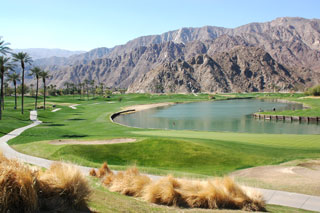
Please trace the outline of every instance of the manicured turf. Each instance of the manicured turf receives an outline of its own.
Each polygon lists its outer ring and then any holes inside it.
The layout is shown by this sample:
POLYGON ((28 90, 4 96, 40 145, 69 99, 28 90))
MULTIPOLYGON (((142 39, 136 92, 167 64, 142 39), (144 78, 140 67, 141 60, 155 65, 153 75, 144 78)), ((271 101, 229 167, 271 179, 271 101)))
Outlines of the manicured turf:
POLYGON ((18 99, 18 106, 16 110, 14 108, 14 98, 12 97, 6 97, 5 100, 5 110, 2 111, 2 119, 0 122, 0 137, 8 133, 17 128, 28 125, 28 124, 32 122, 29 120, 29 111, 32 109, 33 99, 29 98, 25 98, 25 108, 23 116, 21 113, 21 101, 22 100, 18 99))
MULTIPOLYGON (((112 113, 118 111, 123 107, 131 105, 161 102, 203 101, 208 99, 208 95, 114 95, 110 99, 96 98, 88 101, 70 96, 48 98, 50 108, 46 111, 38 110, 39 119, 45 122, 41 125, 28 130, 18 137, 9 142, 14 148, 22 152, 51 159, 72 161, 81 164, 99 167, 103 161, 107 161, 116 169, 123 169, 130 165, 135 164, 143 171, 158 174, 172 173, 176 175, 191 176, 223 175, 238 169, 260 165, 275 164, 299 158, 320 158, 320 135, 277 135, 217 132, 149 130, 125 127, 111 122, 109 118, 112 113), (92 140, 125 137, 136 138, 139 142, 124 144, 102 145, 52 145, 47 142, 54 139, 92 140), (62 110, 55 112, 51 112, 53 102, 62 110), (70 104, 80 104, 75 111, 70 108, 70 104)), ((91 185, 94 189, 90 206, 100 212, 176 212, 182 209, 153 205, 133 198, 110 192, 105 188, 101 187, 99 181, 91 178, 91 185)), ((29 124, 29 111, 33 109, 33 98, 27 97, 26 102, 25 113, 22 117, 19 110, 13 110, 13 97, 7 97, 3 120, 0 123, 0 137, 16 128, 29 124)), ((309 110, 303 110, 302 113, 317 115, 320 108, 320 99, 297 99, 303 95, 279 94, 230 94, 240 97, 264 97, 294 99, 314 107, 309 110)), ((271 205, 267 205, 267 211, 272 212, 309 212, 296 209, 271 205)), ((191 209, 182 211, 198 212, 207 210, 191 209)), ((225 99, 231 97, 216 95, 216 99, 225 99)), ((222 212, 235 212, 226 210, 222 212)))
MULTIPOLYGON (((90 166, 98 166, 106 160, 113 168, 122 169, 135 163, 143 171, 159 174, 173 173, 179 175, 195 174, 200 175, 223 175, 234 170, 261 165, 274 164, 296 159, 320 157, 320 135, 279 135, 217 132, 150 130, 125 127, 111 122, 109 118, 112 113, 121 110, 121 107, 139 104, 162 102, 203 101, 208 99, 208 95, 145 95, 131 94, 129 95, 115 95, 108 99, 96 98, 88 101, 75 99, 71 96, 57 97, 48 97, 48 102, 56 104, 62 110, 55 112, 39 110, 39 117, 44 123, 23 133, 21 137, 17 137, 9 142, 14 148, 22 152, 42 157, 58 160, 66 160, 90 166), (138 142, 125 144, 99 145, 86 146, 82 145, 52 145, 47 142, 51 140, 58 139, 92 140, 124 137, 137 138, 138 142), (67 106, 73 103, 81 104, 74 110, 67 106)), ((270 95, 266 97, 275 97, 282 98, 282 94, 270 95)), ((215 96, 219 99, 229 98, 231 96, 215 96)), ((262 97, 267 94, 250 94, 254 96, 262 97)), ((250 96, 241 94, 240 97, 250 96)))

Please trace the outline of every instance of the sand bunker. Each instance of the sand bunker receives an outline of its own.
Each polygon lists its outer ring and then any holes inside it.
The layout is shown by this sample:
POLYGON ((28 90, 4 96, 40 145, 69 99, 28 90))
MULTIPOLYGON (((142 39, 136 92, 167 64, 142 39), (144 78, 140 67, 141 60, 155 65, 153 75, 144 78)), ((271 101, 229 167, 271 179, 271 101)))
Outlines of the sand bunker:
POLYGON ((49 144, 58 145, 69 145, 73 144, 84 145, 97 145, 110 144, 127 143, 136 142, 136 139, 128 138, 120 138, 118 139, 102 140, 88 141, 70 140, 58 140, 50 141, 49 144))
POLYGON ((74 104, 72 103, 67 103, 53 102, 46 102, 46 104, 56 105, 65 106, 70 106, 74 104))
POLYGON ((307 96, 305 97, 301 97, 297 99, 320 99, 320 96, 307 96))
POLYGON ((176 103, 170 102, 167 102, 163 103, 159 103, 151 104, 135 105, 127 107, 123 109, 124 111, 129 110, 141 111, 144 110, 152 108, 159 107, 167 106, 175 104, 176 103))
POLYGON ((263 184, 256 187, 263 187, 268 186, 274 189, 297 192, 300 193, 315 195, 320 196, 320 160, 308 160, 303 162, 294 161, 286 163, 280 165, 270 166, 263 166, 245 169, 233 172, 230 175, 237 178, 241 178, 238 180, 244 180, 248 184, 252 182, 263 184))

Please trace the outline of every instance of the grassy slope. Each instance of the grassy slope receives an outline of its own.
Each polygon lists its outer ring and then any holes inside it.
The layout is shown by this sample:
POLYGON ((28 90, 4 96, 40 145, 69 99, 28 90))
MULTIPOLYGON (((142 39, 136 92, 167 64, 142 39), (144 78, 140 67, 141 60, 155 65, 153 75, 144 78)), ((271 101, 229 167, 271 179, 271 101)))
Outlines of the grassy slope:
POLYGON ((6 106, 5 104, 5 109, 2 113, 2 119, 0 122, 0 137, 10 132, 15 129, 20 127, 25 126, 31 123, 29 119, 29 112, 32 108, 33 99, 31 98, 26 97, 25 100, 24 114, 22 116, 21 111, 21 101, 19 98, 17 103, 18 107, 15 111, 14 108, 14 99, 11 97, 6 97, 5 100, 6 106))
POLYGON ((124 127, 110 122, 109 117, 112 113, 125 106, 139 104, 170 101, 174 102, 190 100, 207 100, 207 95, 202 95, 197 97, 192 95, 152 95, 124 95, 122 102, 118 101, 118 95, 111 99, 112 103, 99 99, 88 101, 80 101, 74 100, 70 97, 62 97, 50 98, 49 102, 55 102, 63 109, 54 113, 48 111, 39 113, 39 118, 44 124, 24 132, 23 136, 9 141, 12 146, 20 151, 47 158, 58 160, 62 159, 90 166, 98 166, 104 161, 108 161, 112 168, 121 169, 128 165, 136 164, 141 170, 158 174, 174 173, 178 175, 186 175, 185 173, 205 175, 223 175, 234 170, 253 166, 279 163, 300 158, 320 158, 320 135, 281 135, 259 134, 233 133, 189 131, 182 131, 150 130, 124 127), (140 142, 127 144, 99 145, 86 146, 74 145, 50 145, 45 140, 60 139, 92 140, 99 139, 116 138, 119 137, 136 137, 140 142), (76 110, 63 106, 58 103, 75 102, 80 103, 76 110))

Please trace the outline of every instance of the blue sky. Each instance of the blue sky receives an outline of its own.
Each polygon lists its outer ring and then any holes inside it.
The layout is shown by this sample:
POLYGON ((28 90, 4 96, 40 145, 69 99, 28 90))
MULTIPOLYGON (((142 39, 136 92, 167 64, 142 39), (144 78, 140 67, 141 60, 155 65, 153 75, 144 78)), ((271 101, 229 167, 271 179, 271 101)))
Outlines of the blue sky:
POLYGON ((266 1, 258 0, 160 0, 156 1, 150 0, 38 0, 1 0, 0 25, 0 35, 6 41, 11 43, 11 48, 59 48, 73 50, 88 50, 98 47, 112 47, 119 44, 123 44, 130 40, 143 35, 160 34, 167 31, 178 29, 182 27, 199 27, 207 25, 227 27, 231 28, 252 22, 261 22, 270 21, 278 17, 289 16, 297 16, 307 18, 320 18, 320 0, 270 0, 266 1))

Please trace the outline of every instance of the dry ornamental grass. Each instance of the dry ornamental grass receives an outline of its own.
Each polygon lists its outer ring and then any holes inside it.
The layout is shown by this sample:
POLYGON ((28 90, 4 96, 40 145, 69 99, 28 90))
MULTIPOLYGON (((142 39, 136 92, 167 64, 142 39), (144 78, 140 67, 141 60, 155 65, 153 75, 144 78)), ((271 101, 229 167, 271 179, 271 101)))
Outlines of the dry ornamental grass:
POLYGON ((26 212, 55 211, 64 212, 70 210, 79 210, 88 212, 87 202, 90 194, 90 189, 87 180, 80 171, 71 165, 60 163, 56 163, 51 166, 49 170, 43 171, 37 169, 33 170, 28 166, 18 161, 5 158, 1 152, 0 155, 0 212, 26 212))
POLYGON ((125 195, 140 197, 144 200, 153 203, 171 206, 176 206, 188 208, 228 209, 240 209, 250 211, 265 211, 265 203, 261 194, 250 188, 238 185, 230 178, 222 178, 203 181, 197 180, 177 179, 170 175, 155 181, 151 180, 148 176, 140 174, 137 168, 130 168, 123 172, 113 173, 108 167, 106 163, 97 172, 94 170, 90 171, 91 175, 96 176, 102 179, 102 183, 112 192, 118 192, 125 195), (105 176, 97 175, 98 174, 105 174, 105 176))

